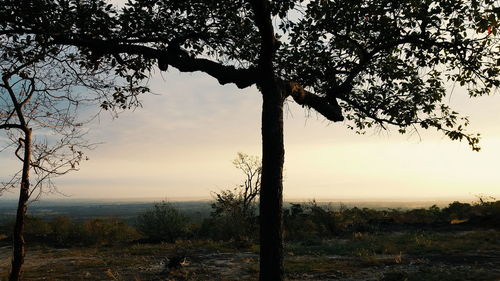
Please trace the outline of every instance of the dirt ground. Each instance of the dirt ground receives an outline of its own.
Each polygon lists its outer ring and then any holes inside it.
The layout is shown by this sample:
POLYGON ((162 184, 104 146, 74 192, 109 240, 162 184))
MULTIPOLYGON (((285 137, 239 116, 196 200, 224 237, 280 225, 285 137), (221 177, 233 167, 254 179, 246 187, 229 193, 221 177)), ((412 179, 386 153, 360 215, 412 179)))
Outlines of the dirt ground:
MULTIPOLYGON (((218 252, 197 251, 143 246, 132 246, 120 248, 58 249, 39 247, 30 250, 27 254, 25 268, 25 280, 183 280, 257 280, 258 272, 258 255, 254 252, 218 252), (179 267, 168 267, 170 261, 177 258, 181 260, 179 267)), ((390 255, 357 256, 301 255, 287 254, 285 267, 287 272, 287 279, 291 281, 308 280, 382 281, 425 280, 481 280, 496 281, 500 280, 500 253, 493 250, 469 253, 459 253, 451 255, 433 254, 422 256, 390 255)), ((10 246, 0 247, 0 280, 6 280, 10 259, 10 246)))

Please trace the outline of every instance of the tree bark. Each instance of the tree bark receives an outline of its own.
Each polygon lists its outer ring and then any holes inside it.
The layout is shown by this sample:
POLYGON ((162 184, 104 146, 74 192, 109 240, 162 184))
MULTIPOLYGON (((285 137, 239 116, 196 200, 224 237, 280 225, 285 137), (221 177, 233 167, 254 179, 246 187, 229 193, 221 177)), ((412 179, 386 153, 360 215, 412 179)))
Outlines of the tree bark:
POLYGON ((276 83, 266 83, 269 85, 261 87, 263 99, 262 122, 262 172, 260 196, 260 281, 280 281, 284 279, 283 255, 282 197, 283 185, 282 186, 284 157, 283 124, 283 96, 282 91, 276 83))
POLYGON ((12 266, 9 278, 9 281, 18 281, 22 279, 25 250, 24 229, 27 206, 29 195, 29 190, 30 186, 29 175, 31 159, 32 141, 32 134, 31 129, 25 127, 24 131, 25 135, 24 141, 24 151, 23 166, 19 199, 13 236, 13 253, 12 266))

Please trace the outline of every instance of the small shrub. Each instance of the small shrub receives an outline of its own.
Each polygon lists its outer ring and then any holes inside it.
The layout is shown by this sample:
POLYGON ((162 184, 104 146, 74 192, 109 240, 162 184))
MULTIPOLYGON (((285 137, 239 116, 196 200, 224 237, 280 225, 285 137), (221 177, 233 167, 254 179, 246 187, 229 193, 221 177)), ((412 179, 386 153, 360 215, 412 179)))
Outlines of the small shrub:
POLYGON ((44 236, 49 235, 52 231, 50 225, 46 222, 40 218, 36 217, 28 216, 26 216, 25 221, 25 233, 29 235, 44 236))
POLYGON ((145 236, 148 239, 154 242, 166 242, 173 243, 178 239, 185 235, 186 235, 188 226, 188 218, 167 202, 162 202, 154 205, 153 208, 146 211, 138 216, 136 225, 139 232, 145 236))
POLYGON ((66 216, 59 216, 52 219, 49 223, 52 229, 51 239, 55 246, 69 246, 75 243, 82 238, 80 237, 81 233, 77 230, 78 228, 76 224, 70 218, 66 216))
POLYGON ((83 227, 81 230, 82 243, 86 245, 117 245, 129 242, 138 238, 139 236, 136 230, 128 225, 122 220, 115 218, 106 218, 104 219, 92 219, 84 222, 83 227))

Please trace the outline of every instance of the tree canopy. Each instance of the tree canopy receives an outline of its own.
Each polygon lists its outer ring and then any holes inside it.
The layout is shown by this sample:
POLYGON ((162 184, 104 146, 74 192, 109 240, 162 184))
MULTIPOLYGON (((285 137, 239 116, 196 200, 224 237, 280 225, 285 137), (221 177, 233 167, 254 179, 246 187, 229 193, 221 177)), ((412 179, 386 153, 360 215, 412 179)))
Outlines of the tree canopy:
MULTIPOLYGON (((466 138, 473 149, 477 149, 477 136, 466 134, 463 127, 468 123, 443 102, 448 81, 464 87, 471 96, 489 94, 499 86, 499 54, 497 32, 500 9, 495 1, 464 0, 460 1, 397 1, 393 0, 375 1, 240 1, 171 0, 129 1, 120 9, 104 1, 81 1, 77 0, 51 1, 5 1, 0 15, 2 19, 2 33, 20 35, 19 40, 31 39, 53 44, 79 45, 95 67, 105 64, 113 65, 117 74, 123 76, 132 83, 145 79, 155 63, 162 71, 171 66, 183 71, 203 71, 217 79, 221 84, 233 83, 242 88, 259 83, 259 61, 264 60, 263 49, 270 49, 275 77, 297 103, 314 109, 331 121, 349 120, 350 128, 363 130, 374 125, 384 126, 388 124, 398 126, 402 133, 414 126, 425 128, 434 127, 454 139, 466 138), (270 40, 261 40, 265 34, 270 40)), ((134 86, 127 89, 134 94, 145 91, 147 88, 134 86)), ((117 91, 115 98, 124 102, 124 91, 117 91)))

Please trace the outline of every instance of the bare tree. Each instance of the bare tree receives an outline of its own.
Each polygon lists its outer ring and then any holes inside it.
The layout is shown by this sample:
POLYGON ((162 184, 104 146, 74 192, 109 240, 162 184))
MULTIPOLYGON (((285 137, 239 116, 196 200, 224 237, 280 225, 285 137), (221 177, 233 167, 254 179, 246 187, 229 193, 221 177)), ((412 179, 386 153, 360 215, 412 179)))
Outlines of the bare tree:
POLYGON ((236 188, 234 188, 234 192, 230 189, 222 191, 219 193, 213 193, 217 203, 221 203, 223 206, 223 202, 230 200, 231 201, 237 201, 239 206, 245 214, 248 212, 258 196, 260 191, 260 183, 262 167, 261 161, 259 157, 253 156, 238 152, 237 157, 232 162, 235 167, 243 173, 245 177, 243 184, 241 184, 236 188))
POLYGON ((238 152, 237 157, 232 162, 234 166, 244 174, 244 182, 233 189, 228 189, 212 193, 215 201, 212 205, 213 210, 212 217, 216 219, 224 218, 222 224, 226 224, 225 230, 225 238, 232 238, 236 240, 242 240, 246 239, 245 235, 252 232, 250 228, 254 224, 255 214, 255 202, 258 197, 260 191, 261 167, 261 161, 259 157, 253 156, 238 152))
POLYGON ((238 152, 237 157, 233 161, 233 165, 238 169, 244 173, 245 177, 244 183, 240 187, 240 196, 242 199, 243 210, 248 210, 250 206, 256 199, 260 191, 260 185, 262 169, 262 163, 259 157, 253 156, 238 152))
POLYGON ((85 93, 82 87, 96 89, 101 85, 106 85, 110 83, 101 84, 99 73, 92 73, 75 68, 70 61, 72 57, 67 57, 66 48, 44 48, 40 46, 28 46, 23 43, 4 40, 0 52, 1 59, 0 64, 0 128, 7 136, 5 146, 12 147, 16 158, 22 162, 22 169, 0 187, 0 194, 20 184, 18 205, 13 235, 13 252, 12 265, 9 280, 21 280, 25 253, 24 226, 29 200, 36 200, 44 193, 56 191, 53 178, 78 169, 79 164, 87 159, 82 151, 94 147, 84 137, 86 133, 84 126, 89 119, 85 120, 78 119, 78 112, 87 104, 95 104, 99 99, 99 95, 85 93), (76 86, 80 86, 79 92, 76 86))

